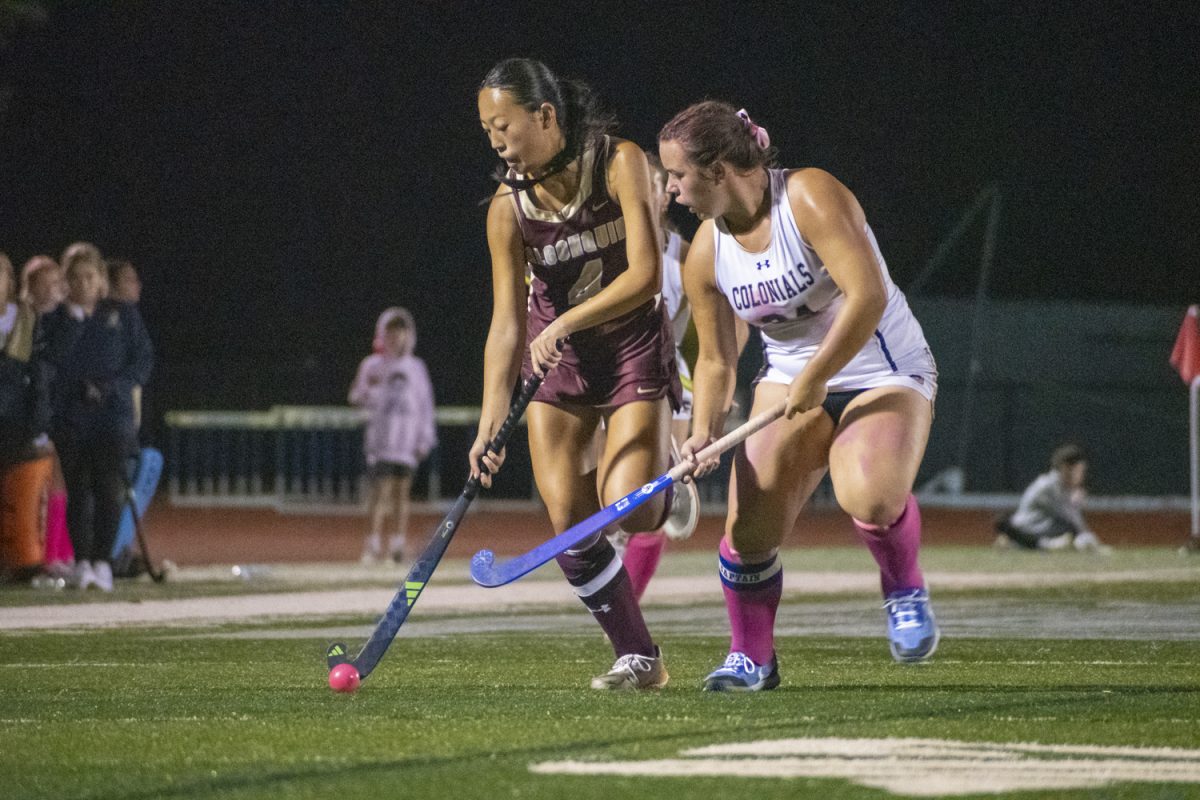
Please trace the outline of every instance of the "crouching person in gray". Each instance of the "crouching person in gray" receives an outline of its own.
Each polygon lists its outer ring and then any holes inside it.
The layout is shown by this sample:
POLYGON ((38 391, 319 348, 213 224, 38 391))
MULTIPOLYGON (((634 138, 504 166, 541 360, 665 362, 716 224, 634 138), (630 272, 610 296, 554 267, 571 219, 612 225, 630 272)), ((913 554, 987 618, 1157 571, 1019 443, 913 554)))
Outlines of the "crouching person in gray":
POLYGON ((1086 456, 1080 446, 1068 444, 1059 447, 1052 453, 1050 470, 1036 478, 1024 491, 1016 511, 997 522, 997 546, 1044 550, 1061 550, 1072 546, 1078 550, 1110 554, 1111 548, 1103 544, 1089 528, 1081 512, 1087 466, 1086 456))

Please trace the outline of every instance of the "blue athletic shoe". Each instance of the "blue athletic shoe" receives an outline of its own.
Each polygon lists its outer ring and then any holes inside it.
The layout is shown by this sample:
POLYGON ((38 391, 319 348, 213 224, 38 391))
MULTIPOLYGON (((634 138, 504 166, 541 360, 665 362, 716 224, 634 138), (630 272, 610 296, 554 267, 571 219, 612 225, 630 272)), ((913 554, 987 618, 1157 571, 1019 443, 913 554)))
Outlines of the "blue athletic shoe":
POLYGON ((892 655, 899 662, 918 662, 930 656, 936 649, 940 635, 930 604, 928 592, 923 588, 896 591, 888 595, 884 605, 887 615, 888 633, 892 655))
POLYGON ((733 652, 728 655, 723 665, 704 678, 703 691, 753 692, 769 690, 778 686, 780 682, 776 658, 773 654, 770 664, 758 665, 741 652, 733 652))

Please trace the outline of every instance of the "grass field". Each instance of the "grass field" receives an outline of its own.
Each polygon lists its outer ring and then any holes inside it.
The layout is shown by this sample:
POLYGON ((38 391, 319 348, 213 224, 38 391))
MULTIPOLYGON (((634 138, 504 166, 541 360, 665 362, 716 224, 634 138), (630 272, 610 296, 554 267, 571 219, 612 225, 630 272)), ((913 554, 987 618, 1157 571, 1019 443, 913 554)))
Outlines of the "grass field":
MULTIPOLYGON (((556 798, 960 796, 978 792, 1026 798, 1200 798, 1200 565, 1161 551, 1126 551, 1113 558, 1005 556, 976 548, 930 548, 925 560, 931 583, 945 638, 931 663, 901 667, 889 658, 876 597, 860 588, 788 591, 779 619, 782 687, 757 696, 701 694, 697 682, 723 658, 727 641, 719 594, 682 603, 665 596, 648 603, 647 616, 666 653, 673 681, 653 695, 603 695, 587 689, 588 678, 607 667, 612 654, 585 612, 556 603, 502 612, 487 607, 417 610, 378 670, 355 696, 336 696, 325 686, 324 646, 335 637, 359 644, 373 623, 370 613, 332 616, 303 608, 308 579, 294 586, 293 614, 233 623, 7 629, 0 636, 0 796, 8 798, 299 798, 415 796, 556 798)), ((284 569, 256 583, 232 583, 217 570, 184 575, 163 587, 137 583, 87 607, 227 596, 233 592, 286 590, 284 569)), ((789 568, 814 577, 867 567, 859 550, 789 552, 789 568)), ((0 593, 0 623, 31 603, 81 603, 73 596, 9 590, 0 593)), ((663 581, 708 575, 710 557, 664 562, 663 581)), ((462 565, 448 563, 443 583, 449 592, 483 592, 461 586, 462 565)), ((393 575, 369 575, 363 581, 385 586, 393 575)))

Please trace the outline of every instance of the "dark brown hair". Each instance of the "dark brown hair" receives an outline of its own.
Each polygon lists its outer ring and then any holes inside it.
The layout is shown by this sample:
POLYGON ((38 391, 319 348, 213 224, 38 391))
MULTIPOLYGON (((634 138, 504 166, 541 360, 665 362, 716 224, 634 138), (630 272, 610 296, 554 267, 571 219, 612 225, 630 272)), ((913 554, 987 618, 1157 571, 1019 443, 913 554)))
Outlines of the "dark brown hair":
POLYGON ((658 141, 675 141, 679 143, 690 161, 705 170, 719 161, 725 161, 737 170, 742 171, 775 166, 778 150, 774 146, 760 147, 749 125, 738 115, 738 111, 730 104, 722 101, 707 100, 692 105, 675 115, 659 132, 658 141))
POLYGON ((1070 466, 1087 460, 1086 455, 1082 448, 1075 444, 1068 443, 1057 447, 1053 452, 1051 458, 1051 466, 1056 469, 1066 466, 1070 466))
POLYGON ((119 280, 121 272, 125 269, 133 270, 136 275, 136 269, 130 261, 123 259, 111 259, 106 262, 107 273, 110 284, 114 284, 119 280))

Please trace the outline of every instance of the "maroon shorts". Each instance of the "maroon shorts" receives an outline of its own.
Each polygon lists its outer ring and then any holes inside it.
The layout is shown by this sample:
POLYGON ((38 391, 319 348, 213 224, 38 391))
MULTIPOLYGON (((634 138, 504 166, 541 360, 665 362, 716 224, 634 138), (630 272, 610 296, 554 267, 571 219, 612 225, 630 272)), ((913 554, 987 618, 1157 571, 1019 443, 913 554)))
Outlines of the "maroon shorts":
MULTIPOLYGON (((673 410, 681 407, 682 389, 675 363, 675 348, 663 305, 651 302, 621 318, 571 335, 563 348, 563 359, 548 373, 533 400, 559 405, 579 405, 610 408, 638 401, 668 398, 673 410)), ((521 375, 527 379, 532 373, 528 344, 549 324, 532 314, 528 318, 526 343, 521 375)))

